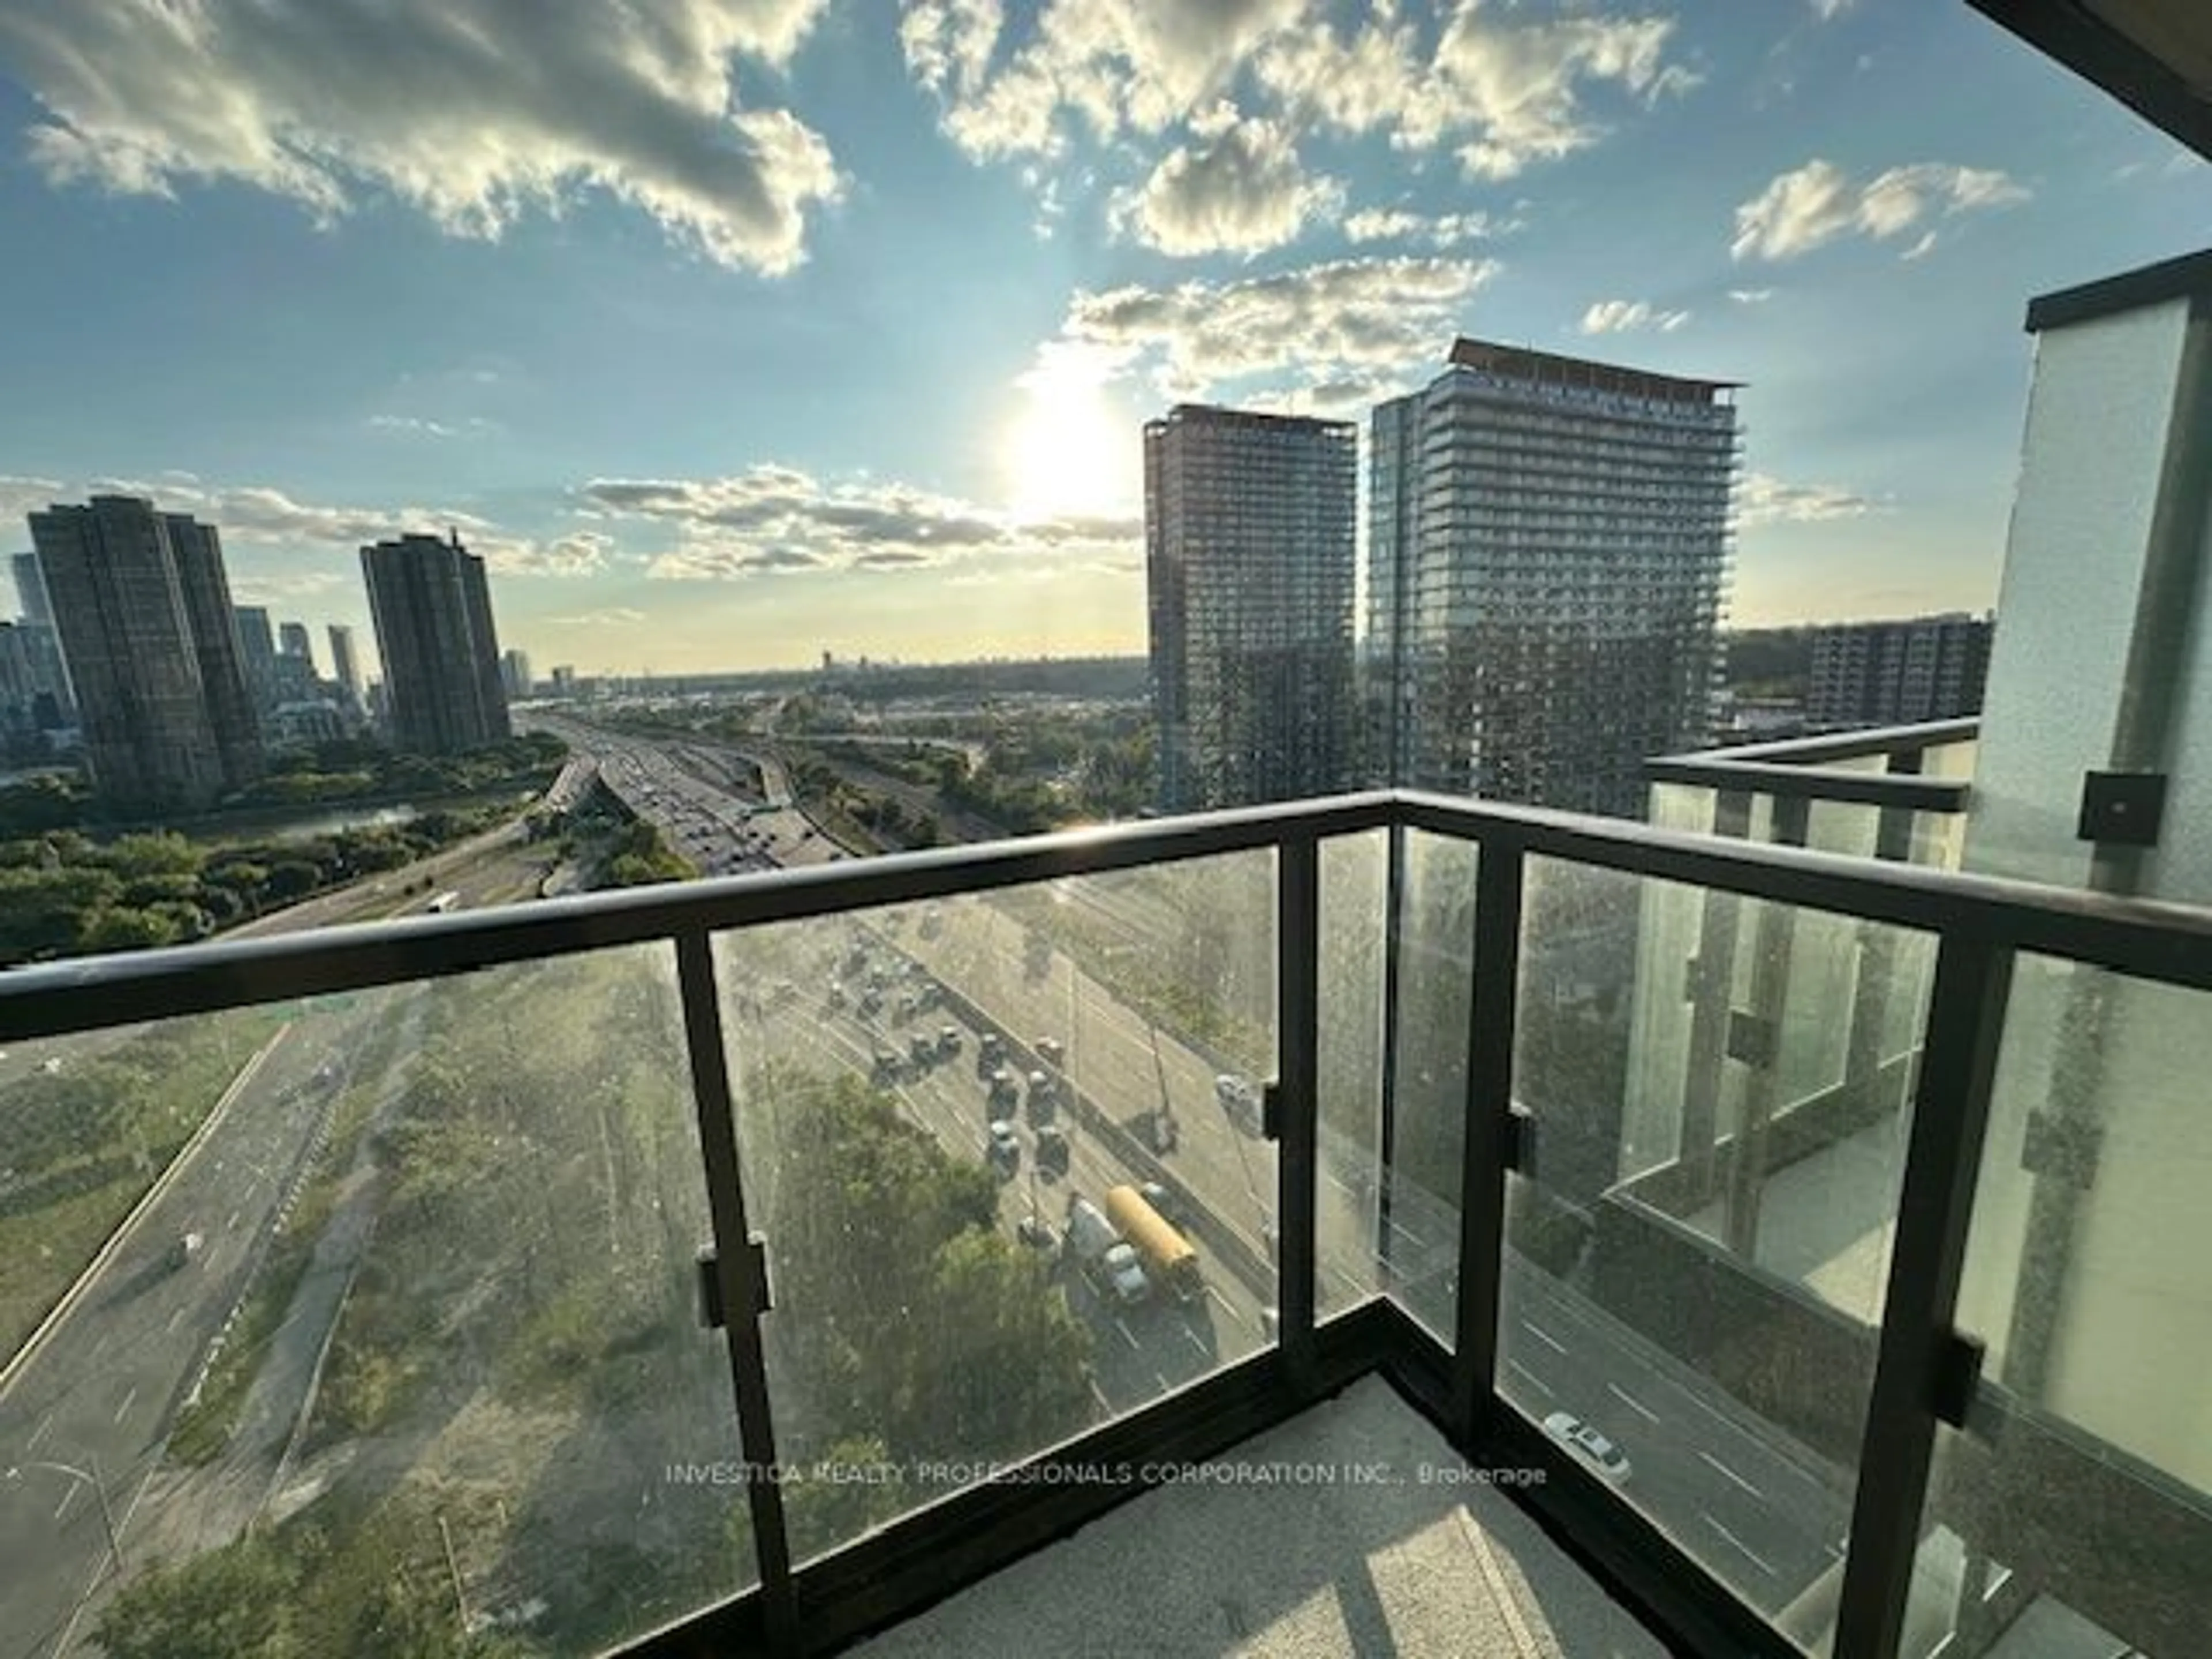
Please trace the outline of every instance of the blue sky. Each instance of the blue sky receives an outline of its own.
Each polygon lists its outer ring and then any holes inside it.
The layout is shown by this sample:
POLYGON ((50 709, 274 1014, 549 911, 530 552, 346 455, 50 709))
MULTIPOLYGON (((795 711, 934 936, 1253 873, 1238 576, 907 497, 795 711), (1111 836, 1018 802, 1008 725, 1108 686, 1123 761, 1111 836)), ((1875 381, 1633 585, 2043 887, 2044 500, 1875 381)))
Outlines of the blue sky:
POLYGON ((0 429, 0 550, 27 544, 25 509, 120 483, 222 526, 237 594, 312 623, 368 623, 354 549, 374 535, 452 525, 492 561, 502 641, 587 672, 793 665, 831 651, 915 659, 1142 649, 1139 426, 1181 397, 1351 416, 1432 375, 1456 331, 1749 385, 1734 622, 1903 614, 1994 602, 2032 350, 2019 323, 2028 296, 2194 248, 2212 220, 2212 169, 1953 0, 1414 0, 1364 8, 1314 0, 655 0, 549 9, 528 0, 9 0, 0 9, 0 315, 8 319, 0 429))

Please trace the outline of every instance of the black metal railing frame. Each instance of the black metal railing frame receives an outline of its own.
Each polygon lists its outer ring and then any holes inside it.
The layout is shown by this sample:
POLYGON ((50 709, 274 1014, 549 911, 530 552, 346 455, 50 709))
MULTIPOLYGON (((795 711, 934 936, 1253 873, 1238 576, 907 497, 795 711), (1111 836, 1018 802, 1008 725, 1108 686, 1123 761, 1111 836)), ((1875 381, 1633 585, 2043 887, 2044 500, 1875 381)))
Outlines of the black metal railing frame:
MULTIPOLYGON (((1387 830, 1391 939, 1403 897, 1405 834, 1416 830, 1476 845, 1478 859, 1457 1328, 1449 1355, 1404 1319, 1396 1325, 1449 1373, 1437 1414, 1461 1449, 1477 1456, 1493 1435, 1526 1437, 1496 1389, 1497 1332, 1509 1155, 1514 1139, 1513 1070, 1525 871, 1532 856, 1860 918, 1934 934, 1937 954, 1839 1606, 1837 1655, 1885 1659, 1897 1651, 1939 1413, 1962 1389, 1952 1322, 2013 962, 2030 952, 2197 990, 2212 990, 2212 913, 1440 796, 1389 791, 783 872, 544 902, 535 905, 45 964, 0 975, 0 1043, 401 983, 623 945, 663 943, 675 954, 739 1433, 750 1466, 775 1467, 773 1419, 760 1326, 768 1293, 747 1212, 712 949, 714 933, 1226 854, 1272 851, 1277 860, 1279 1339, 1264 1362, 1293 1404, 1344 1375, 1345 1359, 1329 1340, 1373 1306, 1316 1325, 1315 1295, 1321 844, 1335 838, 1387 830)), ((811 1646, 802 1580, 837 1576, 841 1551, 794 1571, 778 1486, 762 1480, 748 1492, 761 1579, 751 1614, 773 1652, 811 1646)), ((1675 1571, 1695 1575, 1702 1603, 1752 1619, 1725 1589, 1617 1498, 1597 1499, 1565 1471, 1570 1502, 1675 1571)), ((656 1651, 684 1651, 678 1630, 640 1644, 656 1651)), ((1386 980, 1385 1053, 1395 1045, 1395 1000, 1386 980)), ((1085 1440, 1127 1431, 1109 1424, 1085 1440)))

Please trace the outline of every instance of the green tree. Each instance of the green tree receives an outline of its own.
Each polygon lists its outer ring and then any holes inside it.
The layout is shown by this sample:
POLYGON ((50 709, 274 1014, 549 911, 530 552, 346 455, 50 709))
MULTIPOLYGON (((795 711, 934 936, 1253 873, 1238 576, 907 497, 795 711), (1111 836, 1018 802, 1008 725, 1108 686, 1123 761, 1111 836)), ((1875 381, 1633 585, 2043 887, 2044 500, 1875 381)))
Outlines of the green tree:
POLYGON ((264 886, 268 897, 275 902, 288 902, 304 897, 316 890, 323 883, 322 872, 317 865, 300 860, 288 860, 275 865, 270 869, 264 886))
POLYGON ((157 947, 176 943, 183 934, 173 917, 156 911, 114 905, 89 911, 81 918, 76 946, 83 953, 94 953, 157 947))
POLYGON ((120 1590, 100 1619, 94 1637, 109 1659, 289 1659, 309 1653, 292 1627, 289 1612, 298 1584, 296 1568, 271 1537, 250 1535, 213 1553, 140 1574, 120 1590))
POLYGON ((995 1231, 970 1230, 950 1237, 938 1250, 929 1295, 931 1339, 913 1347, 908 1417, 914 1455, 1009 1460, 1027 1455, 1079 1429, 1088 1418, 1090 1340, 1048 1281, 1042 1261, 995 1231))

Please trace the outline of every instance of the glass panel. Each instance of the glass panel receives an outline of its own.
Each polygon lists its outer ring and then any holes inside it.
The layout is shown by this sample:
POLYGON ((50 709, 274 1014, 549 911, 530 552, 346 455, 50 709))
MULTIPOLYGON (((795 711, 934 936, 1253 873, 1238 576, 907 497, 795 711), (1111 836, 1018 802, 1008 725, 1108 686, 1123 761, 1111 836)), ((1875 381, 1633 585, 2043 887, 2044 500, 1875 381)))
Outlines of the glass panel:
POLYGON ((764 1329, 794 1554, 801 1559, 1259 1350, 1274 1334, 1276 1156, 1259 1133, 1258 1083, 1273 1071, 1274 862, 1264 851, 750 931, 719 939, 747 1189, 767 1239, 778 1305, 764 1329))
POLYGON ((1977 738, 1968 738, 1959 742, 1932 746, 1923 751, 1922 767, 1923 775, 1940 778, 1972 780, 1979 746, 1977 738))
POLYGON ((1660 783, 1650 786, 1648 821, 1656 827, 1688 833, 1713 833, 1715 812, 1715 791, 1705 787, 1677 783, 1660 783))
MULTIPOLYGON (((695 1317, 691 1255, 708 1235, 696 1130, 668 953, 642 948, 77 1039, 6 1081, 6 1223, 50 1242, 43 1292, 87 1274, 0 1399, 0 1541, 6 1623, 44 1653, 91 1641, 134 1653, 446 1653, 509 1631, 533 1653, 588 1655, 737 1591, 752 1578, 726 1349, 695 1317), (118 1192, 98 1176, 118 1164, 161 1173, 139 1218, 87 1269, 100 1226, 78 1227, 78 1212, 118 1192)), ((6 1251, 17 1289, 35 1249, 6 1251)))
POLYGON ((1401 1305, 1447 1346, 1455 1341, 1460 1196, 1466 1112, 1477 860, 1475 845, 1419 831, 1407 831, 1400 920, 1399 1000, 1389 1142, 1390 1158, 1380 1236, 1387 1258, 1387 1283, 1401 1305))
MULTIPOLYGON (((1529 860, 1516 1091, 1538 1120, 1535 1178, 1510 1177, 1499 1391, 1748 1601, 1772 1615, 1826 1579, 1845 1536, 1895 1211, 1909 1102, 1901 1070, 1851 1072, 1828 1091, 1793 1100, 1784 1085, 1798 933, 1835 919, 1538 858, 1529 860), (1668 1123, 1662 1085, 1631 1090, 1650 1048, 1675 1090, 1668 1123), (1688 966, 1680 952, 1685 918, 1714 919, 1688 966), (1642 934, 1655 924, 1670 942, 1656 950, 1642 934)), ((1849 1031, 1876 1030, 1868 962, 1927 953, 1926 936, 1843 924, 1850 973, 1824 979, 1822 1016, 1849 1031)), ((1854 1037, 1846 1055, 1872 1053, 1854 1037)))
POLYGON ((2203 1196, 2212 1187, 2212 1116, 2205 1113, 2203 1079, 2212 1066, 2212 996, 2034 957, 2016 968, 1973 1214, 1957 1323, 1986 1343, 1985 1383, 1966 1432, 1940 1432, 1908 1626, 1919 1653, 1948 1635, 1954 1654, 2030 1652, 2068 1659, 2128 1651, 2166 1656, 2198 1653, 2212 1625, 2212 1301, 2203 1266, 2212 1234, 2203 1196))
POLYGON ((1385 969, 1389 832, 1379 830, 1324 842, 1321 847, 1321 951, 1316 1201, 1316 1310, 1341 1311, 1379 1291, 1382 1283, 1378 1244, 1385 969))

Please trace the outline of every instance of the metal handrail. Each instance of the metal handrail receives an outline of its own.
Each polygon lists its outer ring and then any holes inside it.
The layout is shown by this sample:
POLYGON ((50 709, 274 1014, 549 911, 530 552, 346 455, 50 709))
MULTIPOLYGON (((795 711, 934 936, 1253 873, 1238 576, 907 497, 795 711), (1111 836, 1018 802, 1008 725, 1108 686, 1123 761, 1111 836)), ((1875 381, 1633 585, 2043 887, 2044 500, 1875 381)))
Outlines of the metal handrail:
POLYGON ((1536 855, 1931 931, 1967 930, 2021 951, 2069 958, 2191 988, 2212 989, 2212 911, 1656 828, 1647 824, 1407 791, 1382 792, 1116 825, 1021 840, 890 855, 860 861, 549 900, 499 909, 350 926, 251 940, 226 940, 28 966, 0 975, 0 1042, 11 1042, 330 993, 441 977, 495 965, 821 916, 1401 826, 1469 842, 1508 841, 1536 855))
MULTIPOLYGON (((754 1249, 722 1047, 712 933, 1225 854, 1272 849, 1279 855, 1275 933, 1284 1033, 1276 1125, 1283 1251, 1279 1358, 1291 1401, 1312 1397, 1326 1371, 1314 1316, 1316 1060, 1322 972, 1318 846, 1331 838, 1389 830, 1395 845, 1416 831, 1474 843, 1480 849, 1459 1272, 1461 1304, 1447 1413, 1454 1440, 1468 1449, 1510 1418, 1497 1389, 1495 1327, 1514 1108, 1511 1096, 1523 894, 1547 863, 1589 867, 1862 918, 1936 936, 1936 980, 1912 1109, 1913 1139, 1864 1433, 1869 1475, 1859 1488, 1843 1588, 1838 1652, 1884 1659, 1896 1651, 1914 1529, 1925 1499, 1941 1351, 1931 1340, 1952 1318, 2010 970, 2022 953, 2065 958, 2191 988, 2212 990, 2212 912, 1568 814, 1404 791, 1387 791, 658 888, 592 895, 512 908, 51 963, 0 975, 0 1042, 447 976, 484 967, 649 942, 674 945, 712 1209, 717 1286, 732 1328, 732 1380, 747 1455, 771 1466, 775 1444, 765 1360, 757 1331, 766 1286, 747 1267, 754 1249)), ((825 1563, 793 1567, 778 1489, 756 1482, 750 1491, 770 1645, 793 1649, 807 1614, 799 1585, 820 1581, 825 1563)), ((863 1540, 824 1560, 869 1560, 878 1546, 863 1540)), ((1393 858, 1392 913, 1401 895, 1393 858)))

